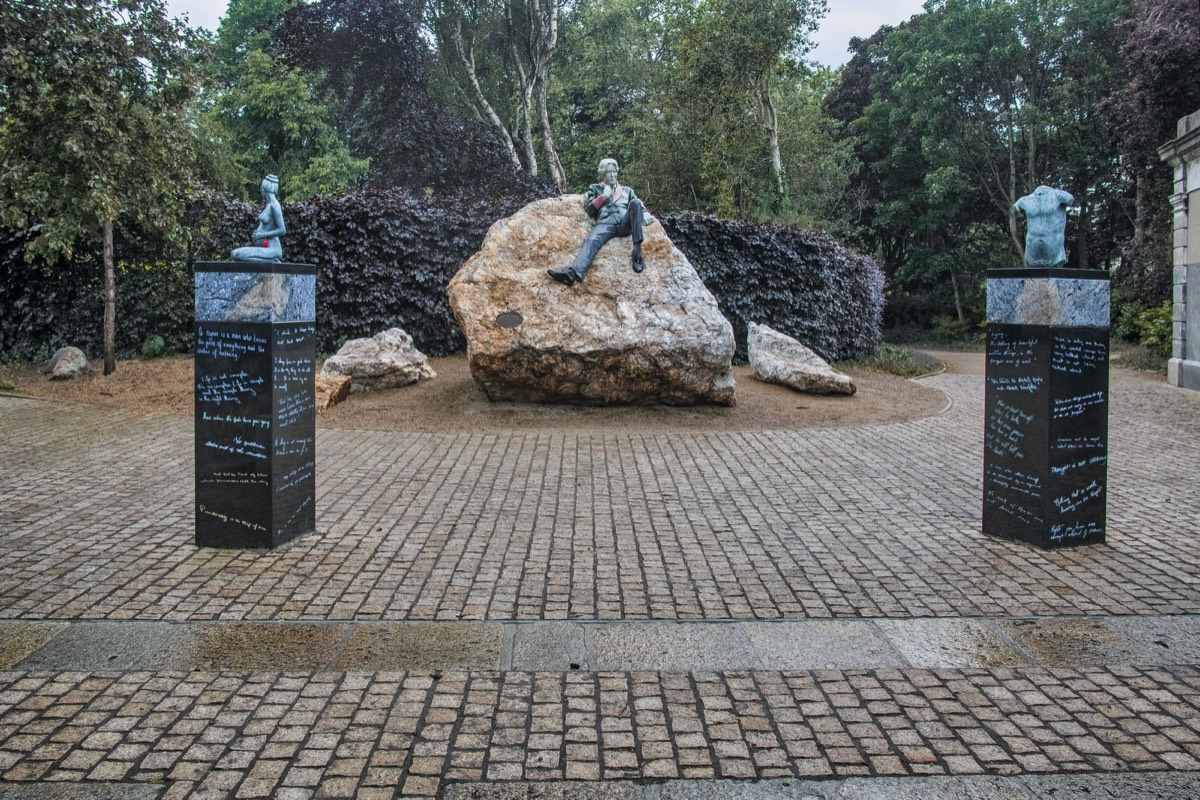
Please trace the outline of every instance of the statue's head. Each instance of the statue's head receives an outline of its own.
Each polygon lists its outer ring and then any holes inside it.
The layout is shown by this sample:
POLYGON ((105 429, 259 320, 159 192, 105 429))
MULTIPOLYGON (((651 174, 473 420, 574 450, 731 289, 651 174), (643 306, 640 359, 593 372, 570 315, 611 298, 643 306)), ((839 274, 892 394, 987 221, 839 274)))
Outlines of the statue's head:
POLYGON ((611 186, 616 184, 619 169, 617 161, 612 158, 605 158, 600 161, 598 168, 598 173, 604 183, 611 186))
POLYGON ((263 180, 261 184, 261 188, 264 194, 274 195, 278 193, 279 187, 279 180, 277 176, 273 174, 268 174, 263 180))

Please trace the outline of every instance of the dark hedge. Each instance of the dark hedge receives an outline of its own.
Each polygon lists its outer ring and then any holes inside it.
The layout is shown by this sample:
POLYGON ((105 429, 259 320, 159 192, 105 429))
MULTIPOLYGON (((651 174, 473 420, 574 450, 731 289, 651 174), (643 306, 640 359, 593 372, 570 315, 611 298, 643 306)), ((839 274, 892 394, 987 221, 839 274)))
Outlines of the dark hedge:
MULTIPOLYGON (((318 347, 332 353, 344 339, 372 335, 392 326, 404 328, 422 351, 434 356, 461 352, 466 346, 448 305, 444 286, 480 245, 489 226, 535 198, 515 195, 489 200, 456 196, 413 197, 396 189, 285 204, 287 259, 318 264, 318 347)), ((739 361, 745 358, 746 322, 762 322, 799 339, 826 358, 841 359, 872 354, 879 343, 882 275, 872 260, 849 251, 825 234, 772 225, 728 221, 692 214, 668 214, 661 218, 668 235, 690 259, 736 329, 739 361)), ((171 260, 152 263, 153 252, 167 252, 164 245, 121 238, 119 243, 117 342, 121 355, 133 355, 149 335, 161 335, 172 349, 190 348, 193 301, 191 261, 226 257, 231 247, 241 244, 255 223, 257 207, 207 193, 200 195, 188 222, 192 240, 186 253, 174 252, 171 260)), ((24 262, 24 235, 0 231, 0 360, 41 357, 68 343, 94 354, 99 351, 101 328, 101 265, 97 250, 82 246, 73 260, 48 267, 24 262)))
POLYGON ((785 226, 723 219, 691 213, 675 213, 661 216, 666 233, 695 267, 708 289, 714 294, 724 315, 733 323, 737 342, 735 362, 745 362, 747 322, 763 323, 800 341, 829 361, 872 356, 879 346, 883 299, 883 274, 872 258, 850 251, 827 234, 785 226))

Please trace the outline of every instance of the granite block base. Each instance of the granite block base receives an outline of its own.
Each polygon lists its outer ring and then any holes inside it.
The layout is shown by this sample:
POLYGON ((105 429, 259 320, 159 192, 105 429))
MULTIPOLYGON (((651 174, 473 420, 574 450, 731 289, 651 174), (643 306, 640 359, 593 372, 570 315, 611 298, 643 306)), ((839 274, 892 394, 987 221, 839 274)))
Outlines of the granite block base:
POLYGON ((1027 543, 1046 549, 1102 543, 1106 536, 1109 376, 1109 332, 1103 328, 989 323, 986 372, 983 501, 983 532, 988 535, 1027 543))

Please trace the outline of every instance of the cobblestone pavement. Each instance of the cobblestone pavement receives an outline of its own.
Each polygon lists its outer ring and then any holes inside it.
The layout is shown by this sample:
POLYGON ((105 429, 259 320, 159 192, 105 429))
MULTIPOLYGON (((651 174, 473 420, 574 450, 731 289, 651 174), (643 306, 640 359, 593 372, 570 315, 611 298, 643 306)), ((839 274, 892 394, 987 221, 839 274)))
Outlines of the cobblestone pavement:
POLYGON ((0 435, 7 444, 0 468, 0 617, 22 619, 334 619, 339 620, 668 619, 1175 614, 1200 612, 1200 550, 1194 546, 1200 511, 1192 490, 1200 481, 1200 396, 1141 379, 1117 379, 1113 391, 1108 546, 1046 554, 981 535, 982 378, 945 375, 932 380, 955 404, 946 414, 905 424, 863 428, 703 434, 444 434, 321 430, 318 439, 318 532, 272 553, 199 550, 192 545, 192 433, 189 419, 139 416, 0 398, 0 435))
POLYGON ((903 671, 542 673, 480 671, 435 673, 313 674, 216 672, 170 673, 0 673, 0 763, 6 781, 128 781, 169 784, 164 797, 432 797, 447 784, 468 781, 669 779, 956 775, 1200 769, 1200 671, 1192 667, 1153 669, 903 671))
POLYGON ((747 780, 765 779, 758 797, 796 797, 891 796, 895 779, 1020 780, 1022 784, 944 784, 940 796, 1033 796, 1086 797, 1098 784, 1072 783, 1072 775, 1120 775, 1128 797, 1200 796, 1200 508, 1193 493, 1199 477, 1200 395, 1117 372, 1113 387, 1108 545, 1051 553, 988 539, 979 534, 983 380, 976 375, 929 378, 953 402, 943 415, 898 425, 820 430, 694 434, 445 434, 321 430, 318 437, 318 532, 275 552, 200 551, 192 545, 191 421, 0 398, 0 620, 0 708, 0 790, 53 786, 153 788, 163 798, 487 797, 491 786, 513 789, 505 798, 570 797, 569 787, 591 787, 587 798, 616 798, 653 785, 653 797, 740 797, 747 780), (857 775, 876 782, 876 795, 841 793, 857 775))

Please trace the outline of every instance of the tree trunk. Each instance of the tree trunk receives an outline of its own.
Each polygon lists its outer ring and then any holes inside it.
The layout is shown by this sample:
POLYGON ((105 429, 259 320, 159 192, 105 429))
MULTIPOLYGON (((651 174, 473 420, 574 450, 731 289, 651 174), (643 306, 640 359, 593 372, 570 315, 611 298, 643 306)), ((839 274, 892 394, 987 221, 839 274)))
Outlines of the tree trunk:
POLYGON ((547 165, 549 175, 560 192, 565 191, 566 181, 565 172, 555 146, 548 111, 548 75, 546 79, 539 79, 538 84, 538 101, 540 128, 547 165))
POLYGON ((103 260, 104 278, 103 301, 104 305, 103 318, 103 351, 104 365, 103 374, 107 376, 116 370, 115 347, 115 303, 116 299, 113 242, 113 221, 106 219, 103 223, 103 260))
MULTIPOLYGON (((536 75, 531 76, 531 70, 526 68, 518 43, 520 33, 515 23, 514 12, 514 1, 510 0, 505 6, 505 18, 512 60, 516 70, 520 87, 520 103, 517 113, 517 123, 520 127, 518 136, 521 144, 521 153, 527 169, 535 177, 538 173, 538 165, 534 146, 532 129, 534 96, 536 75)), ((526 44, 527 52, 530 47, 526 44)))
POLYGON ((965 325, 965 317, 962 308, 959 289, 956 277, 956 274, 953 269, 950 269, 950 274, 955 303, 959 322, 965 325))
POLYGON ((473 43, 469 47, 463 39, 460 19, 455 21, 451 35, 451 44, 466 77, 471 91, 470 96, 477 111, 497 133, 504 144, 512 164, 518 168, 523 167, 508 129, 487 100, 478 81, 474 63, 473 43))
POLYGON ((769 81, 765 76, 759 85, 758 90, 760 105, 760 116, 764 127, 768 135, 768 142, 771 154, 772 166, 776 186, 777 202, 781 204, 786 200, 787 194, 786 180, 783 167, 780 147, 777 114, 770 93, 769 81))
MULTIPOLYGON (((565 187, 565 173, 556 149, 548 108, 548 93, 550 78, 550 68, 557 44, 558 0, 525 0, 525 21, 527 25, 527 34, 524 40, 525 55, 528 61, 528 90, 526 94, 526 111, 530 112, 532 99, 536 97, 538 120, 538 127, 549 176, 559 190, 563 191, 565 187)), ((517 62, 523 87, 525 87, 526 73, 516 49, 517 30, 514 21, 514 9, 518 0, 509 0, 506 10, 514 51, 514 57, 517 62)))
POLYGON ((1014 122, 1012 118, 1012 111, 1010 105, 1007 134, 1008 162, 1008 224, 1009 234, 1023 262, 1025 253, 1024 244, 1020 235, 1015 204, 1018 199, 1017 186, 1014 122))
POLYGON ((1078 221, 1077 241, 1078 255, 1078 264, 1080 269, 1089 269, 1088 243, 1088 232, 1090 216, 1090 212, 1089 205, 1086 199, 1086 194, 1080 193, 1084 195, 1080 203, 1080 215, 1078 221))

